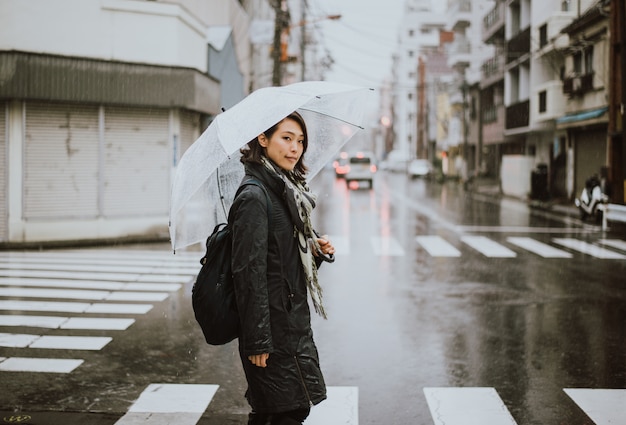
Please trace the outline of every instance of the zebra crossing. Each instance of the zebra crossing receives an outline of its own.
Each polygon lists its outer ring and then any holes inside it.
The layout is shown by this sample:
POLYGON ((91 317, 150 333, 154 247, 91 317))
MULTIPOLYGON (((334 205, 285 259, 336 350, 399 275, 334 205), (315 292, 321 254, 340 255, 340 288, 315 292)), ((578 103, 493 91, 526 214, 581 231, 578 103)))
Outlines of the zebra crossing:
MULTIPOLYGON (((219 385, 189 384, 149 384, 125 414, 115 425, 131 425, 139 423, 150 425, 163 425, 172 423, 172 417, 178 425, 192 425, 197 423, 219 389, 219 385)), ((518 425, 494 387, 427 387, 423 390, 434 425, 518 425)), ((623 424, 626 417, 626 389, 604 389, 564 388, 563 390, 572 400, 596 425, 623 424)), ((337 424, 358 425, 359 420, 358 409, 359 387, 349 387, 329 386, 327 390, 327 400, 314 407, 304 425, 328 425, 337 424)))
MULTIPOLYGON (((40 252, 0 252, 0 326, 3 330, 0 334, 0 356, 3 348, 24 349, 24 353, 28 353, 28 349, 97 351, 102 349, 112 341, 116 332, 129 330, 138 317, 151 311, 155 303, 163 302, 197 274, 199 267, 197 259, 198 255, 182 254, 173 255, 168 251, 102 250, 75 250, 40 252), (45 335, 41 332, 18 333, 9 331, 15 328, 44 329, 57 329, 55 335, 45 335), (75 335, 76 331, 110 331, 111 335, 101 336, 75 335), (64 331, 74 331, 73 335, 63 335, 64 331)), ((0 366, 0 371, 23 372, 71 373, 83 363, 85 359, 72 359, 49 357, 25 357, 0 357, 0 366)))
MULTIPOLYGON (((573 238, 553 238, 548 242, 529 237, 516 236, 504 237, 505 242, 497 241, 485 236, 465 235, 452 242, 439 235, 422 235, 415 237, 415 244, 432 257, 452 258, 464 256, 462 249, 476 252, 487 258, 517 258, 521 252, 533 254, 546 259, 571 259, 576 255, 584 255, 600 259, 619 260, 626 260, 626 241, 617 239, 599 239, 593 243, 573 238)), ((406 248, 395 238, 391 236, 371 236, 370 241, 370 247, 373 255, 399 257, 406 255, 406 248)), ((333 242, 338 256, 350 255, 351 247, 349 237, 338 235, 328 236, 333 242)))

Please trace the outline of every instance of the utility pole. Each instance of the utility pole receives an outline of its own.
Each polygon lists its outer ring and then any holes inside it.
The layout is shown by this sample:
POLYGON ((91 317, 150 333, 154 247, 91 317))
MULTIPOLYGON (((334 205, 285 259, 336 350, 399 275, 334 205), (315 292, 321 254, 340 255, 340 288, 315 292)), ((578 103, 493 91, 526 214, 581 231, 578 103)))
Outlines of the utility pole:
POLYGON ((306 10, 308 6, 307 0, 301 0, 301 17, 300 38, 301 64, 301 81, 305 81, 306 77, 305 69, 306 51, 306 42, 307 44, 306 35, 306 10))
POLYGON ((288 14, 286 2, 285 0, 273 0, 272 4, 275 14, 275 24, 272 54, 273 64, 273 69, 272 82, 273 86, 280 86, 282 83, 282 39, 284 30, 288 27, 288 14))

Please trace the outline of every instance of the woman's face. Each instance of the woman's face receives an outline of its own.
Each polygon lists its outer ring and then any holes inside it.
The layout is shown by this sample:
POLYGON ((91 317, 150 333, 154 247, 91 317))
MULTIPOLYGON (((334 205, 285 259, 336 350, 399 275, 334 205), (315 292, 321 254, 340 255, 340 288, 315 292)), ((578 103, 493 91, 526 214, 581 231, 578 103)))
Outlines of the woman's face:
POLYGON ((265 148, 267 157, 278 166, 285 171, 292 171, 302 156, 304 149, 304 135, 301 126, 294 120, 287 118, 278 124, 277 129, 269 139, 263 134, 259 135, 258 139, 261 146, 265 148))

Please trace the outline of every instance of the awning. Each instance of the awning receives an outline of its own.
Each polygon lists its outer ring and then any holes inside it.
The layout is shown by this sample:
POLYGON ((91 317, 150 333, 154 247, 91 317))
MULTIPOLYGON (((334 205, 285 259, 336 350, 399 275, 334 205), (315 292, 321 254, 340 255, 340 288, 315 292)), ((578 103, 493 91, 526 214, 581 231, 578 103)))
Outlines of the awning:
POLYGON ((605 114, 608 110, 608 106, 596 109, 577 113, 564 116, 556 119, 556 124, 562 124, 571 123, 593 119, 598 118, 605 114))

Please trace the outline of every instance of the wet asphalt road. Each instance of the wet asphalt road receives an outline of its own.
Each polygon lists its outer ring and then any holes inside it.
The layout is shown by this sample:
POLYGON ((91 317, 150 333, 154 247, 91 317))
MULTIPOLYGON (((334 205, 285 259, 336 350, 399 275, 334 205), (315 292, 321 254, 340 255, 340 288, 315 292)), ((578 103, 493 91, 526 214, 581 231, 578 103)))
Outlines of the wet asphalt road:
MULTIPOLYGON (((321 232, 331 235, 339 252, 336 263, 320 269, 329 320, 312 319, 327 385, 358 387, 358 424, 435 424, 423 389, 434 387, 493 387, 518 425, 590 425, 594 423, 564 392, 564 388, 626 388, 626 290, 624 286, 626 259, 601 259, 557 245, 554 239, 565 238, 596 244, 603 238, 626 240, 626 234, 618 229, 603 234, 597 227, 559 213, 532 210, 523 202, 480 194, 466 194, 456 183, 438 184, 380 172, 372 189, 348 190, 342 180, 325 170, 311 185, 320 196, 314 222, 321 232), (545 258, 512 245, 510 237, 529 237, 570 253, 572 258, 545 258), (512 250, 516 257, 490 257, 467 245, 467 236, 483 236, 512 250), (458 250, 458 257, 433 256, 416 237, 437 235, 458 250)), ((8 423, 113 425, 125 412, 146 386, 152 383, 216 384, 221 385, 199 424, 244 424, 248 408, 243 396, 245 385, 235 343, 220 347, 206 346, 190 312, 190 282, 142 316, 129 329, 116 333, 113 341, 102 350, 79 354, 86 362, 70 374, 0 372, 0 416, 8 423)), ((0 348, 0 357, 24 356, 24 348, 0 348)), ((166 243, 135 247, 139 249, 168 250, 166 243)), ((78 355, 74 350, 59 350, 55 356, 72 358, 78 355)), ((0 327, 0 332, 21 332, 25 330, 0 327)), ((99 336, 111 333, 92 331, 88 335, 99 336)))

